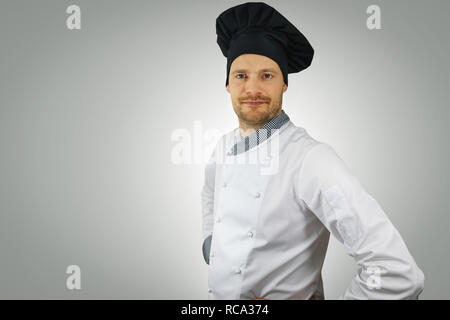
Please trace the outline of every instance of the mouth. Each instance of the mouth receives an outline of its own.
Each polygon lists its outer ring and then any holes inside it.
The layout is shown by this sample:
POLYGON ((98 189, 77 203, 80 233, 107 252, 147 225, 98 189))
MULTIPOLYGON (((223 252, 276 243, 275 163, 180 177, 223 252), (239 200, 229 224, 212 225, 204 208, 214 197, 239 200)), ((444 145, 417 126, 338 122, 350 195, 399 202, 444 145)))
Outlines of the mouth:
POLYGON ((257 106, 261 105, 265 103, 264 101, 244 101, 245 104, 252 106, 257 106))

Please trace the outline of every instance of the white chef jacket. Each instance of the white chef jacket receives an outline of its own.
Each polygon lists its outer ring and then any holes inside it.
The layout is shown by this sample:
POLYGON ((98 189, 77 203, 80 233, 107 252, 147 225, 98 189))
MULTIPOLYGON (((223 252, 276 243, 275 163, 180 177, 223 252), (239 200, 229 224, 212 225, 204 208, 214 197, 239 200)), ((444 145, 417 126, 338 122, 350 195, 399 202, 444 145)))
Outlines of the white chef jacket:
POLYGON ((208 280, 208 299, 308 299, 313 295, 318 299, 324 299, 321 272, 331 232, 336 239, 345 246, 346 252, 355 259, 359 269, 346 290, 337 299, 417 299, 424 287, 424 275, 409 252, 401 236, 375 199, 366 192, 344 162, 330 145, 312 138, 304 128, 295 126, 289 119, 266 140, 249 150, 236 155, 227 152, 238 141, 242 139, 239 127, 221 137, 205 169, 205 183, 201 192, 203 225, 203 242, 212 235, 209 257, 208 280))

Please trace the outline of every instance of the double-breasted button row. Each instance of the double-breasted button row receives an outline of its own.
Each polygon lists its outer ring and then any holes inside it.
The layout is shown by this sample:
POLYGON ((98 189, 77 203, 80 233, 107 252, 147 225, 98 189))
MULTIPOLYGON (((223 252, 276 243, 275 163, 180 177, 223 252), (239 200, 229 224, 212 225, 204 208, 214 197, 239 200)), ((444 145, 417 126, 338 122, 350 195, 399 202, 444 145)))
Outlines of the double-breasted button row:
MULTIPOLYGON (((259 198, 261 197, 261 193, 260 192, 256 192, 254 195, 255 198, 259 198)), ((226 181, 225 182, 224 181, 222 185, 225 189, 227 186, 228 185, 226 181)))

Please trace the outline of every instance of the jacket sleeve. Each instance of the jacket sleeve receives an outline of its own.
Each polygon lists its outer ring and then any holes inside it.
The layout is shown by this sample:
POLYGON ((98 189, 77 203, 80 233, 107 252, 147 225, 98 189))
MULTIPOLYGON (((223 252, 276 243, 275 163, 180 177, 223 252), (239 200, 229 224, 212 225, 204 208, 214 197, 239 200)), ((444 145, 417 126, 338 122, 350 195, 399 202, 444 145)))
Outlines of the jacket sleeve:
POLYGON ((204 184, 201 193, 202 219, 202 250, 204 258, 206 263, 209 264, 209 254, 212 236, 213 224, 214 199, 215 179, 215 173, 216 165, 215 156, 216 152, 215 148, 208 162, 205 167, 204 174, 204 184))
POLYGON ((391 222, 375 199, 365 191, 356 178, 352 175, 344 162, 329 144, 320 142, 308 151, 301 166, 295 176, 295 193, 298 200, 302 201, 345 248, 348 255, 352 257, 358 265, 358 271, 345 291, 338 299, 417 299, 424 288, 424 275, 415 262, 398 231, 391 222))

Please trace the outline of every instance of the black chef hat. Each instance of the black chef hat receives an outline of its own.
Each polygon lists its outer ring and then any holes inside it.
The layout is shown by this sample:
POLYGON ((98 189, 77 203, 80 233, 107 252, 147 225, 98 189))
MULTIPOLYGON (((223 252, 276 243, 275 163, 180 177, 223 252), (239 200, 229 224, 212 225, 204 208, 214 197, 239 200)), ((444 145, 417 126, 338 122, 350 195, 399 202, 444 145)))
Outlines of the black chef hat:
POLYGON ((283 74, 284 81, 287 86, 288 82, 288 73, 297 73, 307 68, 311 63, 314 52, 313 48, 305 37, 299 30, 277 11, 270 6, 262 2, 248 2, 228 9, 220 14, 216 21, 216 26, 217 42, 222 52, 227 59, 227 74, 226 85, 228 84, 230 68, 233 61, 242 54, 247 53, 260 54, 268 57, 277 62, 283 74))

